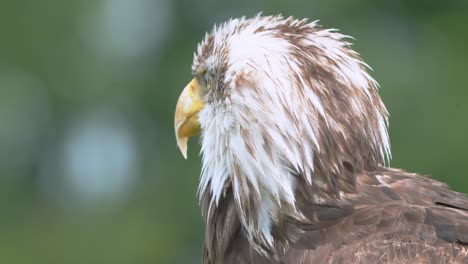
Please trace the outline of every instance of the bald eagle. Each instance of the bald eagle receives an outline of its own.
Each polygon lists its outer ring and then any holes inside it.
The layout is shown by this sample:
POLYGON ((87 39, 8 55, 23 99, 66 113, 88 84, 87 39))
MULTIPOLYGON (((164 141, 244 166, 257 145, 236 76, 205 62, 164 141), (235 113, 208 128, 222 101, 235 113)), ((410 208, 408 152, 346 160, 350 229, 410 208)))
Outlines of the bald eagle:
POLYGON ((252 18, 233 19, 214 28, 200 43, 194 57, 192 68, 193 78, 180 95, 175 114, 175 129, 178 146, 186 158, 188 137, 201 133, 202 170, 199 187, 199 195, 206 226, 202 263, 468 263, 468 196, 451 190, 445 184, 422 176, 387 166, 390 155, 390 144, 387 129, 388 113, 378 93, 378 84, 367 72, 368 67, 350 47, 349 38, 333 29, 324 29, 315 22, 288 17, 259 15, 252 18))

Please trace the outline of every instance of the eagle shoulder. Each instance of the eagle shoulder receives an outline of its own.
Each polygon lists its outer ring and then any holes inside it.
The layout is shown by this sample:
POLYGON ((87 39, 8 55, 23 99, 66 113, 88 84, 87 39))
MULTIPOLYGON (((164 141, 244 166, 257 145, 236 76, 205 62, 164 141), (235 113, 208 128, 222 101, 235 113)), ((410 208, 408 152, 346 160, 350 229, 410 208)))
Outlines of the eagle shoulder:
POLYGON ((466 195, 451 190, 444 184, 429 178, 395 169, 382 168, 376 171, 357 175, 356 180, 356 192, 343 195, 346 206, 316 207, 313 216, 317 222, 310 225, 305 225, 304 232, 300 238, 291 246, 292 250, 285 255, 286 263, 468 263, 468 199, 466 195), (330 216, 341 214, 343 217, 331 220, 330 216))
MULTIPOLYGON (((429 178, 395 169, 382 168, 375 171, 356 175, 356 190, 342 195, 341 200, 326 204, 318 204, 306 197, 298 200, 306 220, 284 219, 273 230, 275 241, 275 252, 270 252, 272 257, 266 257, 258 253, 250 244, 239 224, 232 225, 236 230, 230 230, 221 224, 227 222, 225 217, 232 218, 228 216, 215 216, 220 221, 210 224, 218 230, 216 237, 207 244, 225 245, 215 259, 207 253, 214 250, 205 248, 204 263, 374 263, 468 263, 468 200, 467 195, 450 190, 446 185, 429 178)), ((224 205, 229 206, 229 201, 224 205)))

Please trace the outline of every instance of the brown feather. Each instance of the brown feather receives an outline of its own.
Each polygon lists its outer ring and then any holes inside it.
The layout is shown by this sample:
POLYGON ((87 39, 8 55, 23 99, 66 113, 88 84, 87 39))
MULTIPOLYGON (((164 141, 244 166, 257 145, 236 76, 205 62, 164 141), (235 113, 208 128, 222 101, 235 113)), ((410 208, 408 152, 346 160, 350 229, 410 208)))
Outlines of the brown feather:
MULTIPOLYGON (((356 174, 357 184, 356 191, 345 195, 344 201, 335 201, 334 206, 328 206, 313 204, 307 199, 301 201, 301 210, 308 219, 304 222, 285 218, 280 225, 275 227, 276 257, 272 259, 261 255, 252 248, 237 224, 236 228, 237 232, 232 236, 227 229, 221 231, 222 235, 216 235, 218 245, 227 243, 231 245, 216 254, 226 256, 220 262, 210 258, 208 252, 214 249, 205 248, 204 263, 368 263, 465 263, 468 259, 468 212, 464 207, 468 202, 466 195, 449 190, 445 185, 433 180, 399 170, 380 168, 376 171, 356 174), (389 186, 379 186, 380 182, 375 176, 386 176, 389 186)), ((216 224, 207 226, 207 230, 211 230, 216 224)), ((219 209, 215 214, 224 214, 219 209)))

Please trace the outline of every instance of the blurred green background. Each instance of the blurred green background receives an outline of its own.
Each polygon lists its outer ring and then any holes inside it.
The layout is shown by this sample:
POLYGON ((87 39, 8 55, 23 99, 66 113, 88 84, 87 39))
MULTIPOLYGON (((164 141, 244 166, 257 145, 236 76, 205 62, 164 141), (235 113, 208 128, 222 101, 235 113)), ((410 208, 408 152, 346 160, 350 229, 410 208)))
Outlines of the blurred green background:
POLYGON ((263 9, 264 14, 281 14, 319 19, 325 27, 339 28, 344 33, 356 37, 354 47, 374 70, 373 76, 381 83, 381 94, 391 114, 392 166, 426 174, 449 183, 455 190, 468 192, 467 138, 468 122, 468 0, 430 1, 376 1, 366 0, 292 1, 240 0, 236 1, 142 0, 106 0, 84 1, 49 0, 0 0, 0 263, 14 264, 19 263, 199 263, 202 245, 203 226, 196 193, 200 170, 197 141, 191 141, 188 161, 184 161, 177 148, 173 134, 173 113, 179 93, 190 79, 190 67, 196 44, 215 22, 221 22, 231 17, 252 16, 263 9))

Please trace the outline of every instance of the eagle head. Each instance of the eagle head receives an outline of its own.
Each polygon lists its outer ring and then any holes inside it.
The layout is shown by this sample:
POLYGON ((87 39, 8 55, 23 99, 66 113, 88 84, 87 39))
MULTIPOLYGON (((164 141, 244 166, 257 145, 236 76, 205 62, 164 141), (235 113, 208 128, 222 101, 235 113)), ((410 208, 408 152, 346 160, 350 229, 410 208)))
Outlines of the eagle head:
MULTIPOLYGON (((333 29, 323 29, 317 23, 278 16, 259 16, 252 18, 233 19, 216 27, 199 43, 192 65, 193 80, 184 88, 177 104, 175 116, 175 130, 178 146, 186 158, 188 137, 201 133, 202 170, 199 191, 208 223, 226 195, 227 191, 231 192, 236 214, 249 241, 261 250, 273 247, 274 241, 271 228, 285 217, 301 218, 301 213, 296 207, 298 191, 315 187, 330 196, 338 197, 343 190, 334 188, 338 183, 349 184, 342 176, 344 170, 362 171, 374 169, 384 163, 390 152, 389 140, 387 132, 387 112, 378 94, 378 84, 367 72, 367 66, 351 48, 346 36, 333 29)), ((311 194, 316 203, 324 202, 320 195, 311 194)))

